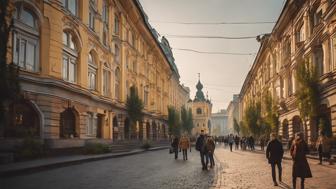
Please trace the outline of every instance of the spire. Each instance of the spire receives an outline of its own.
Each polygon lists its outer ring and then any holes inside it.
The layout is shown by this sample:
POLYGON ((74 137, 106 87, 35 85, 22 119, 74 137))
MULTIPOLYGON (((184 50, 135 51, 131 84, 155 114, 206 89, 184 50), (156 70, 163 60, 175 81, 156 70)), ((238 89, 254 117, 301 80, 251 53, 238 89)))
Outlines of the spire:
POLYGON ((198 75, 199 79, 197 84, 196 87, 197 90, 196 95, 194 100, 199 101, 205 101, 205 99, 203 91, 202 92, 203 86, 200 80, 200 73, 198 73, 198 75))

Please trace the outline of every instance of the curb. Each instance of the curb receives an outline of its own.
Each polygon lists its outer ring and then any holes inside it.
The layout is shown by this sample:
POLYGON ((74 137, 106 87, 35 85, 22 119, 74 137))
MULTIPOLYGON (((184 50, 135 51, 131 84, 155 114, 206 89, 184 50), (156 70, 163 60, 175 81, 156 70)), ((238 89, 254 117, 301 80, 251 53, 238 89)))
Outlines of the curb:
POLYGON ((133 155, 139 154, 151 151, 155 151, 167 149, 169 148, 169 146, 166 146, 162 147, 156 147, 145 150, 146 149, 139 149, 133 150, 129 152, 115 153, 94 155, 90 155, 90 157, 84 157, 72 160, 56 162, 43 164, 35 166, 28 166, 20 168, 9 169, 0 171, 0 176, 1 178, 17 176, 21 175, 28 174, 40 171, 45 170, 53 169, 63 167, 80 164, 84 163, 89 162, 97 161, 106 159, 115 158, 133 155))

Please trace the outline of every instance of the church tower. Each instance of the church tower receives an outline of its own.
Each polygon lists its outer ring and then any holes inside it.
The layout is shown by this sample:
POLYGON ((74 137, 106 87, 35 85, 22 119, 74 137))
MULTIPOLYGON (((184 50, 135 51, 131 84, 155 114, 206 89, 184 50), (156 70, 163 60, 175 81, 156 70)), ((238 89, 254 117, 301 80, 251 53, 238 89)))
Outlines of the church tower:
POLYGON ((197 84, 196 85, 196 90, 197 88, 196 94, 194 100, 190 99, 188 103, 188 107, 192 109, 194 127, 192 133, 193 135, 197 135, 201 133, 202 129, 205 133, 209 134, 211 129, 211 122, 210 120, 212 108, 212 104, 210 100, 209 100, 207 95, 206 98, 202 90, 203 89, 203 85, 201 82, 200 77, 200 73, 199 75, 199 79, 197 84))

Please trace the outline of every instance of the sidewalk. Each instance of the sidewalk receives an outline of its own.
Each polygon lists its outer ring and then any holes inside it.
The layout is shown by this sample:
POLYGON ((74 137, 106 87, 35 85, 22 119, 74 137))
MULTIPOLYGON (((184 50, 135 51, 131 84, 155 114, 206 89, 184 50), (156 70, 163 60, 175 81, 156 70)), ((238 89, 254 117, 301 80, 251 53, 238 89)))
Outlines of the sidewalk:
POLYGON ((83 163, 92 161, 96 161, 110 158, 114 158, 142 153, 149 151, 153 151, 167 149, 170 147, 168 146, 163 146, 159 147, 154 147, 147 150, 142 149, 138 149, 132 150, 128 152, 115 153, 111 153, 95 155, 77 155, 58 157, 41 159, 22 162, 6 164, 4 165, 0 165, 0 177, 7 177, 25 174, 43 170, 61 167, 66 166, 83 163))

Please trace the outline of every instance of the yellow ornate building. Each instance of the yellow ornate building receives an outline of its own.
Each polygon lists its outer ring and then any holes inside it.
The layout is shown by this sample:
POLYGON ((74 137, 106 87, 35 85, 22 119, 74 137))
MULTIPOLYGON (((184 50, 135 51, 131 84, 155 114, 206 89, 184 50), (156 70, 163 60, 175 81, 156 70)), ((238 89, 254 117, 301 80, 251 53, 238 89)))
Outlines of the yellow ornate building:
POLYGON ((201 133, 202 129, 206 134, 210 134, 211 128, 211 122, 212 104, 210 100, 205 97, 203 91, 202 92, 203 86, 199 79, 199 81, 196 86, 197 90, 194 100, 189 99, 187 107, 192 109, 193 121, 193 123, 194 127, 192 131, 192 135, 197 135, 201 133))
POLYGON ((53 148, 81 146, 89 139, 105 139, 109 140, 144 139, 159 140, 164 139, 168 136, 167 119, 167 106, 174 106, 178 109, 185 104, 189 98, 189 92, 184 86, 180 85, 179 75, 171 49, 166 38, 159 39, 157 32, 150 25, 146 14, 137 0, 12 0, 16 8, 13 16, 14 24, 11 34, 9 60, 20 66, 20 82, 23 92, 24 100, 11 105, 9 113, 13 120, 2 134, 5 139, 23 137, 25 132, 29 131, 35 136, 45 140, 46 144, 53 148), (131 128, 125 107, 125 102, 131 86, 135 86, 141 99, 144 103, 144 120, 135 128, 131 128))
POLYGON ((306 128, 304 125, 297 107, 295 94, 299 87, 296 78, 297 63, 303 62, 299 60, 305 59, 315 64, 318 70, 320 87, 320 97, 321 101, 318 119, 324 119, 326 123, 331 125, 333 134, 336 135, 336 38, 336 0, 287 0, 279 18, 274 27, 272 33, 264 36, 260 39, 261 45, 253 65, 246 78, 240 93, 240 119, 243 119, 243 114, 248 103, 258 101, 266 92, 270 92, 274 98, 279 102, 278 106, 280 115, 279 120, 280 126, 279 133, 285 141, 294 136, 294 132, 303 131, 309 141, 315 141, 317 137, 318 131, 317 122, 310 122, 306 128))

